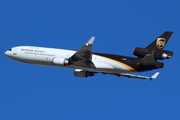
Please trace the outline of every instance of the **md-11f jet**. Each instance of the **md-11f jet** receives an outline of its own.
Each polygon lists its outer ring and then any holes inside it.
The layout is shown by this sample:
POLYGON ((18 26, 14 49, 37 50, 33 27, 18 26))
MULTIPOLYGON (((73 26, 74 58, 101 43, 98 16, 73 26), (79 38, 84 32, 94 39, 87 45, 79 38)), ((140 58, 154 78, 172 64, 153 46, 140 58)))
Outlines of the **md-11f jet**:
POLYGON ((58 49, 41 47, 27 46, 22 46, 14 47, 10 49, 5 52, 5 55, 9 58, 16 61, 29 64, 41 65, 52 66, 60 67, 71 68, 75 69, 74 74, 77 77, 82 77, 87 78, 87 77, 95 75, 96 73, 100 73, 113 75, 126 77, 131 78, 145 79, 148 78, 151 80, 157 77, 159 73, 160 72, 156 72, 153 76, 149 77, 142 76, 130 74, 130 73, 134 73, 147 71, 155 69, 163 68, 164 64, 164 63, 157 61, 160 60, 169 59, 173 56, 173 52, 171 51, 163 50, 163 49, 171 36, 173 32, 170 32, 166 31, 149 45, 145 48, 140 48, 138 47, 134 48, 133 53, 138 58, 117 55, 111 54, 98 53, 92 52, 92 47, 95 37, 93 37, 77 51, 72 50, 58 49))

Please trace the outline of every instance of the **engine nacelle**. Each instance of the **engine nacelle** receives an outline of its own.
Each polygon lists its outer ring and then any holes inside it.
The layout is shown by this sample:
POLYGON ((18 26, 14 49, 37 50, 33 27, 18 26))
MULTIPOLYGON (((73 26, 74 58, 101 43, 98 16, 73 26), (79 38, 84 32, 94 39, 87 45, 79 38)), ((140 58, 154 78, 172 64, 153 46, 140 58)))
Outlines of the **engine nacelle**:
POLYGON ((155 59, 157 59, 162 60, 171 58, 173 56, 173 52, 171 51, 156 49, 157 50, 142 48, 136 47, 135 49, 134 47, 133 53, 134 55, 139 57, 143 57, 147 54, 153 54, 155 59))
POLYGON ((74 74, 76 77, 81 77, 86 78, 90 76, 94 76, 94 73, 87 71, 79 69, 75 69, 74 74))
POLYGON ((70 63, 68 59, 66 58, 54 58, 53 60, 53 64, 56 65, 62 65, 67 66, 65 65, 70 65, 70 63))

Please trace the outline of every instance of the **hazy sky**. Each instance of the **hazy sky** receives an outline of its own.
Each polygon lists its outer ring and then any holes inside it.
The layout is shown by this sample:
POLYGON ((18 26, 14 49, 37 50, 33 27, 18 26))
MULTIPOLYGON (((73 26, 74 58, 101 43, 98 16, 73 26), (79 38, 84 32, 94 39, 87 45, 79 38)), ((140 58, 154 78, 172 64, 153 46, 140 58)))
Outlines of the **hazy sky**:
POLYGON ((89 1, 83 0, 68 0, 64 1, 52 0, 33 0, 29 1, 19 0, 6 0, 0 2, 0 42, 1 59, 0 84, 0 120, 34 120, 38 119, 43 120, 118 120, 169 120, 180 120, 180 94, 179 63, 179 47, 180 43, 179 39, 180 29, 180 1, 176 0, 152 0, 148 1, 140 0, 139 1, 127 0, 123 1, 119 0, 93 0, 89 1), (12 47, 24 45, 31 46, 37 46, 57 48, 77 50, 93 36, 96 36, 93 46, 93 52, 109 53, 129 56, 133 57, 133 47, 145 47, 161 35, 165 31, 174 31, 173 35, 164 49, 174 51, 174 55, 172 59, 164 60, 166 68, 142 73, 138 75, 150 76, 157 72, 161 73, 155 81, 133 79, 108 75, 98 74, 96 76, 85 79, 75 77, 73 69, 62 68, 31 65, 16 62, 5 57, 4 52, 12 47))

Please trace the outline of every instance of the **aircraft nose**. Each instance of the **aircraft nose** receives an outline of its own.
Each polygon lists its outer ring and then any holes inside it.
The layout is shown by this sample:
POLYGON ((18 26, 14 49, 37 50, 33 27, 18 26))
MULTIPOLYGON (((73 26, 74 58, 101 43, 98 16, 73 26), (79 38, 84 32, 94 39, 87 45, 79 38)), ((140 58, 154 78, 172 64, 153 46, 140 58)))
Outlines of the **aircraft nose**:
POLYGON ((13 57, 12 56, 12 52, 10 51, 13 49, 9 49, 11 50, 7 50, 5 53, 5 56, 9 58, 13 57))
POLYGON ((7 57, 9 57, 9 54, 7 50, 5 53, 6 58, 7 57))

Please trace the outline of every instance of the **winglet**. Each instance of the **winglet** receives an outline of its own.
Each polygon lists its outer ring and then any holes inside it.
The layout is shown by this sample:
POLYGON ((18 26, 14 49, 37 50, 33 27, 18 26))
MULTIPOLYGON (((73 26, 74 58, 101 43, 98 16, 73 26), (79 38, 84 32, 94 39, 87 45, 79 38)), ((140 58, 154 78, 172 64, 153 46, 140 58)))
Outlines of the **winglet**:
POLYGON ((150 78, 151 82, 153 80, 151 79, 156 79, 156 78, 159 74, 159 72, 157 72, 151 77, 150 78))
POLYGON ((90 44, 93 44, 93 42, 95 38, 96 37, 91 37, 91 38, 86 44, 86 45, 90 44))

